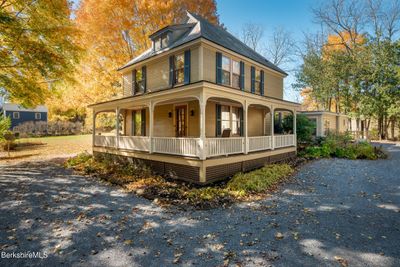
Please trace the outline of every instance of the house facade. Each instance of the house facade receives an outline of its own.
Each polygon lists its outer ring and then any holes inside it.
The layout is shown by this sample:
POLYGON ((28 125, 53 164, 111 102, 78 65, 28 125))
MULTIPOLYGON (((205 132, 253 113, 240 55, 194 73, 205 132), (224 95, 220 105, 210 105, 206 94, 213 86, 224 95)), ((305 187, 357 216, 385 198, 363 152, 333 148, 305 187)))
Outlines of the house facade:
POLYGON ((11 130, 23 123, 28 122, 47 122, 48 116, 48 111, 47 107, 43 106, 38 106, 33 109, 28 109, 21 106, 17 104, 8 103, 4 103, 0 108, 2 112, 3 116, 8 116, 11 120, 11 130))
POLYGON ((331 133, 343 133, 349 131, 350 127, 350 122, 348 116, 343 114, 325 111, 300 111, 299 113, 304 115, 308 118, 314 122, 315 126, 314 135, 318 137, 323 137, 331 133))
POLYGON ((283 80, 287 74, 223 29, 194 14, 187 13, 187 19, 181 24, 168 26, 151 35, 152 48, 135 58, 119 69, 122 76, 124 98, 90 105, 93 110, 93 153, 105 153, 140 159, 158 173, 197 183, 208 183, 231 176, 238 172, 251 170, 269 163, 296 156, 296 114, 299 104, 283 100, 283 80), (115 128, 107 131, 99 126, 99 119, 103 113, 115 114, 116 119, 115 128))

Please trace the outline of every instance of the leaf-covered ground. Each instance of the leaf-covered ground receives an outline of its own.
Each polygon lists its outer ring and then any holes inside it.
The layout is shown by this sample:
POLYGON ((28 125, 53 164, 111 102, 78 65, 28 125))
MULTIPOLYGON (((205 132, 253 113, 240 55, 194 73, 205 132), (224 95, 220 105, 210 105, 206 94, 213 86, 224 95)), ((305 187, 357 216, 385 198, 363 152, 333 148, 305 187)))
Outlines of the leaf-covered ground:
POLYGON ((190 210, 184 211, 172 208, 164 209, 149 201, 90 178, 80 176, 49 162, 39 162, 0 166, 0 251, 5 252, 35 251, 48 253, 48 259, 0 259, 0 266, 38 265, 53 266, 65 265, 88 266, 165 266, 182 265, 215 266, 229 265, 256 266, 400 266, 399 242, 400 238, 400 166, 400 146, 386 145, 389 155, 389 159, 372 161, 335 159, 323 159, 306 164, 296 175, 292 183, 284 185, 271 197, 264 200, 238 204, 223 208, 207 210, 190 210))
POLYGON ((58 157, 67 157, 72 156, 84 151, 91 151, 92 139, 91 135, 72 135, 70 136, 40 137, 38 138, 27 138, 19 139, 16 141, 18 145, 15 150, 11 151, 11 157, 8 157, 8 154, 0 148, 0 164, 32 161, 52 159, 58 157))

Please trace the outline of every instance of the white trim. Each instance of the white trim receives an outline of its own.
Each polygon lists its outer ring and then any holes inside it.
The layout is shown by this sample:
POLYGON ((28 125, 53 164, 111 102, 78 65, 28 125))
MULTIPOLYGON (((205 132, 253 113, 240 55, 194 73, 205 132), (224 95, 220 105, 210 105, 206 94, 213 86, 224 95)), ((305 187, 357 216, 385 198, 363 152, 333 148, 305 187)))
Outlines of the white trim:
POLYGON ((182 137, 180 137, 174 136, 177 138, 188 138, 189 136, 188 132, 189 128, 189 118, 188 116, 189 110, 188 106, 190 105, 186 102, 182 103, 179 103, 173 104, 173 117, 172 115, 173 121, 173 125, 175 134, 176 136, 176 107, 182 106, 186 106, 186 120, 185 124, 186 128, 185 130, 186 136, 182 137))
POLYGON ((20 119, 20 112, 18 111, 13 111, 12 114, 12 119, 20 119))
POLYGON ((20 105, 16 104, 8 103, 4 103, 2 107, 4 111, 11 111, 28 112, 46 112, 47 114, 48 110, 47 107, 42 105, 38 106, 34 108, 30 109, 25 108, 20 105))

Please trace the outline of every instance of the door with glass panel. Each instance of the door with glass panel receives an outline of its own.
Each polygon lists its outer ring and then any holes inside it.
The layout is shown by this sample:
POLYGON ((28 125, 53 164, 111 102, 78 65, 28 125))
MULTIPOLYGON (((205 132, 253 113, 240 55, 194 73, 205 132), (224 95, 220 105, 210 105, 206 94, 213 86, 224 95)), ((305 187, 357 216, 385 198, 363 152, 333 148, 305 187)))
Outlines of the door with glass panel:
POLYGON ((187 135, 187 106, 185 105, 183 106, 176 106, 175 109, 175 117, 176 137, 186 137, 187 135))

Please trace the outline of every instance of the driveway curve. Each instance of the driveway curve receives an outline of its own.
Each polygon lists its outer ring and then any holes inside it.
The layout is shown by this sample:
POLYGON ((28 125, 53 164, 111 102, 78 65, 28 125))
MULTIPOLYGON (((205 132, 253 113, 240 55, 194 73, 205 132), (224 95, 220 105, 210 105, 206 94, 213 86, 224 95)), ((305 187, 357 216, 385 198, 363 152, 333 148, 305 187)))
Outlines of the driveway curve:
POLYGON ((400 266, 400 145, 388 144, 384 147, 390 154, 389 159, 372 161, 358 160, 327 159, 311 162, 302 167, 292 180, 266 200, 239 204, 226 208, 199 211, 193 210, 163 209, 148 200, 124 192, 116 187, 88 178, 73 174, 51 162, 35 162, 0 166, 0 266, 7 266, 174 266, 178 265, 217 266, 229 265, 260 266, 400 266))

